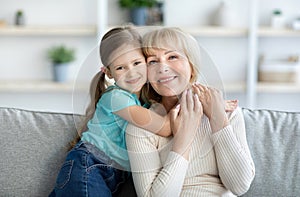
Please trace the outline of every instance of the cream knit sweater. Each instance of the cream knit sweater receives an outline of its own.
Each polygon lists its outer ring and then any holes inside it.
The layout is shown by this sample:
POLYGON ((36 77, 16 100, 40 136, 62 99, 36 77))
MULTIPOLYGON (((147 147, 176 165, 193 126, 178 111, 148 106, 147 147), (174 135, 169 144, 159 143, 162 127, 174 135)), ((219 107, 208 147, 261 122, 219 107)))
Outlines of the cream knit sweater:
POLYGON ((210 126, 207 117, 203 116, 200 127, 193 142, 188 161, 178 154, 172 151, 172 137, 167 138, 159 136, 129 124, 127 128, 126 141, 135 186, 138 196, 164 197, 187 196, 193 197, 196 196, 231 196, 240 195, 246 192, 250 186, 255 174, 255 169, 246 140, 244 120, 240 107, 233 112, 228 114, 230 125, 217 132, 212 135, 210 126))

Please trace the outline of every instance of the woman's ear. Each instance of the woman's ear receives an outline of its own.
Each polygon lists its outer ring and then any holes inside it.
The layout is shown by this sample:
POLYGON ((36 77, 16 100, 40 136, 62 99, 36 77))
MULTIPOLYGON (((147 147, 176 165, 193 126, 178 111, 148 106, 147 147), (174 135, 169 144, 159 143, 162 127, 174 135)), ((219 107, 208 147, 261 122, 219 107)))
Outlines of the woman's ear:
POLYGON ((190 83, 194 83, 195 82, 197 77, 195 69, 193 66, 194 65, 190 63, 191 73, 190 83))

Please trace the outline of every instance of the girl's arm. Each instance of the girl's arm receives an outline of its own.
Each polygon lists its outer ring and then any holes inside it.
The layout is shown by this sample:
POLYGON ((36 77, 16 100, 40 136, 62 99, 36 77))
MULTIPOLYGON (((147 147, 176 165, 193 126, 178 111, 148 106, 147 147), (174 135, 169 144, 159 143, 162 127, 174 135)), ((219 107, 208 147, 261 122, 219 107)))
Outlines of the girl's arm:
POLYGON ((147 109, 141 106, 135 105, 134 106, 130 106, 115 112, 114 113, 118 115, 130 123, 136 126, 144 129, 153 133, 161 136, 166 137, 170 136, 172 134, 170 126, 170 122, 169 117, 168 115, 162 116, 149 109, 147 109))

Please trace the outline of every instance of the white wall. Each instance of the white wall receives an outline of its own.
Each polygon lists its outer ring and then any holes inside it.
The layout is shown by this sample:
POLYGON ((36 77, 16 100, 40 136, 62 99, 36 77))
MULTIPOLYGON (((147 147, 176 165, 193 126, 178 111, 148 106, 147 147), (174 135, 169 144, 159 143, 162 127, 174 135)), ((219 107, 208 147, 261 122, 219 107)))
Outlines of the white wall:
MULTIPOLYGON (((197 25, 195 26, 207 25, 211 25, 213 16, 221 1, 222 0, 197 1, 199 0, 165 0, 165 4, 166 12, 165 14, 166 24, 172 26, 190 26, 197 25)), ((228 8, 235 16, 233 20, 238 27, 247 27, 248 23, 248 4, 249 4, 248 0, 225 0, 228 8)))
MULTIPOLYGON (((0 80, 18 79, 39 80, 43 79, 50 80, 52 76, 50 63, 47 58, 46 53, 47 49, 55 45, 64 44, 69 47, 75 48, 76 52, 76 60, 72 65, 70 73, 70 80, 73 79, 82 61, 90 50, 98 43, 96 37, 60 36, 15 36, 0 36, 0 52, 1 56, 0 71, 0 80)), ((76 25, 95 25, 97 19, 96 0, 89 0, 89 2, 82 0, 58 0, 44 1, 26 0, 22 1, 14 0, 0 0, 0 19, 5 19, 8 25, 13 25, 14 21, 14 15, 17 9, 22 9, 25 15, 26 25, 32 26, 39 25, 69 26, 76 25)))
MULTIPOLYGON (((51 46, 63 44, 69 47, 75 48, 76 54, 76 60, 72 63, 69 71, 68 80, 72 83, 76 79, 77 75, 85 60, 90 53, 97 45, 97 36, 36 36, 0 35, 0 55, 1 59, 0 68, 0 80, 19 81, 33 81, 37 80, 48 81, 52 81, 52 68, 51 64, 47 58, 46 52, 51 46)), ((97 21, 97 0, 50 0, 44 1, 26 0, 22 1, 14 0, 0 0, 0 19, 4 19, 8 25, 13 25, 15 12, 19 9, 22 9, 25 15, 25 23, 29 26, 55 26, 59 27, 70 26, 83 26, 96 25, 97 21)), ((0 92, 0 106, 16 107, 21 108, 46 111, 52 111, 73 112, 72 97, 72 92, 62 93, 58 91, 57 93, 53 92, 49 93, 41 92, 34 92, 22 93, 18 92, 14 93, 4 92, 0 92)), ((98 68, 100 68, 96 61, 88 62, 98 68)), ((82 110, 74 111, 81 114, 82 110)), ((86 79, 89 79, 90 75, 86 75, 86 79)), ((84 94, 80 97, 84 98, 86 94, 84 94)))
MULTIPOLYGON (((66 36, 0 36, 0 54, 1 58, 0 69, 0 80, 17 80, 21 79, 30 80, 51 80, 51 68, 45 54, 46 49, 55 44, 63 43, 76 48, 77 58, 71 69, 69 80, 74 82, 78 71, 83 72, 82 67, 90 53, 97 45, 98 38, 92 36, 88 37, 66 36)), ((9 24, 13 24, 13 17, 16 9, 24 9, 27 25, 97 25, 97 0, 49 0, 45 1, 27 0, 22 1, 14 0, 0 0, 0 19, 5 19, 9 24)), ((196 38, 202 46, 207 49, 214 61, 224 82, 238 82, 246 80, 247 56, 247 38, 202 38, 196 38)), ((200 1, 196 0, 165 0, 165 25, 172 26, 198 26, 211 24, 213 12, 217 7, 221 0, 200 1)), ((71 93, 42 94, 14 94, 1 92, 0 97, 0 106, 14 106, 28 109, 73 112, 71 93)), ((269 17, 272 9, 280 7, 287 16, 287 20, 291 20, 296 16, 300 16, 299 10, 300 4, 298 0, 277 1, 263 0, 259 2, 259 24, 264 25, 269 25, 269 17)), ((258 107, 285 110, 300 110, 300 106, 297 101, 300 93, 295 94, 263 94, 258 96, 258 107), (288 100, 289 104, 284 103, 288 100)), ((284 38, 260 39, 259 53, 278 54, 300 53, 299 38, 288 39, 284 38)), ((249 18, 249 0, 224 0, 235 15, 235 23, 240 27, 247 27, 249 18)), ((128 15, 128 11, 120 9, 116 0, 107 0, 108 8, 107 16, 109 25, 125 24, 128 15)), ((86 64, 93 65, 86 74, 81 74, 82 78, 89 79, 99 67, 97 54, 93 52, 94 56, 86 64)), ((245 93, 227 93, 226 97, 230 99, 239 98, 241 106, 247 107, 245 93)), ((81 97, 85 104, 86 92, 81 97)))

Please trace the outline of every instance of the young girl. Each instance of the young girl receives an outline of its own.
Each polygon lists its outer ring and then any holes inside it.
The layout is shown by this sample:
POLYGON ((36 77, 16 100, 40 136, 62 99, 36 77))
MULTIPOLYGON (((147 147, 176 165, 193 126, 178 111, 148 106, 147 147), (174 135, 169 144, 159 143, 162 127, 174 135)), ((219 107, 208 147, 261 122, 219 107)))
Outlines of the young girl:
POLYGON ((141 49, 141 38, 138 32, 129 27, 118 27, 111 30, 104 35, 101 41, 100 48, 100 53, 102 64, 106 67, 102 67, 100 72, 96 74, 91 84, 91 97, 92 101, 87 110, 87 121, 80 140, 68 154, 66 159, 58 175, 55 188, 50 195, 53 196, 111 196, 117 193, 120 185, 130 177, 128 157, 125 141, 125 130, 128 122, 162 136, 169 136, 171 133, 169 123, 167 116, 161 116, 141 106, 141 101, 143 97, 142 88, 145 84, 147 80, 147 71, 145 59, 141 49), (105 77, 115 80, 115 84, 107 87, 105 77))

